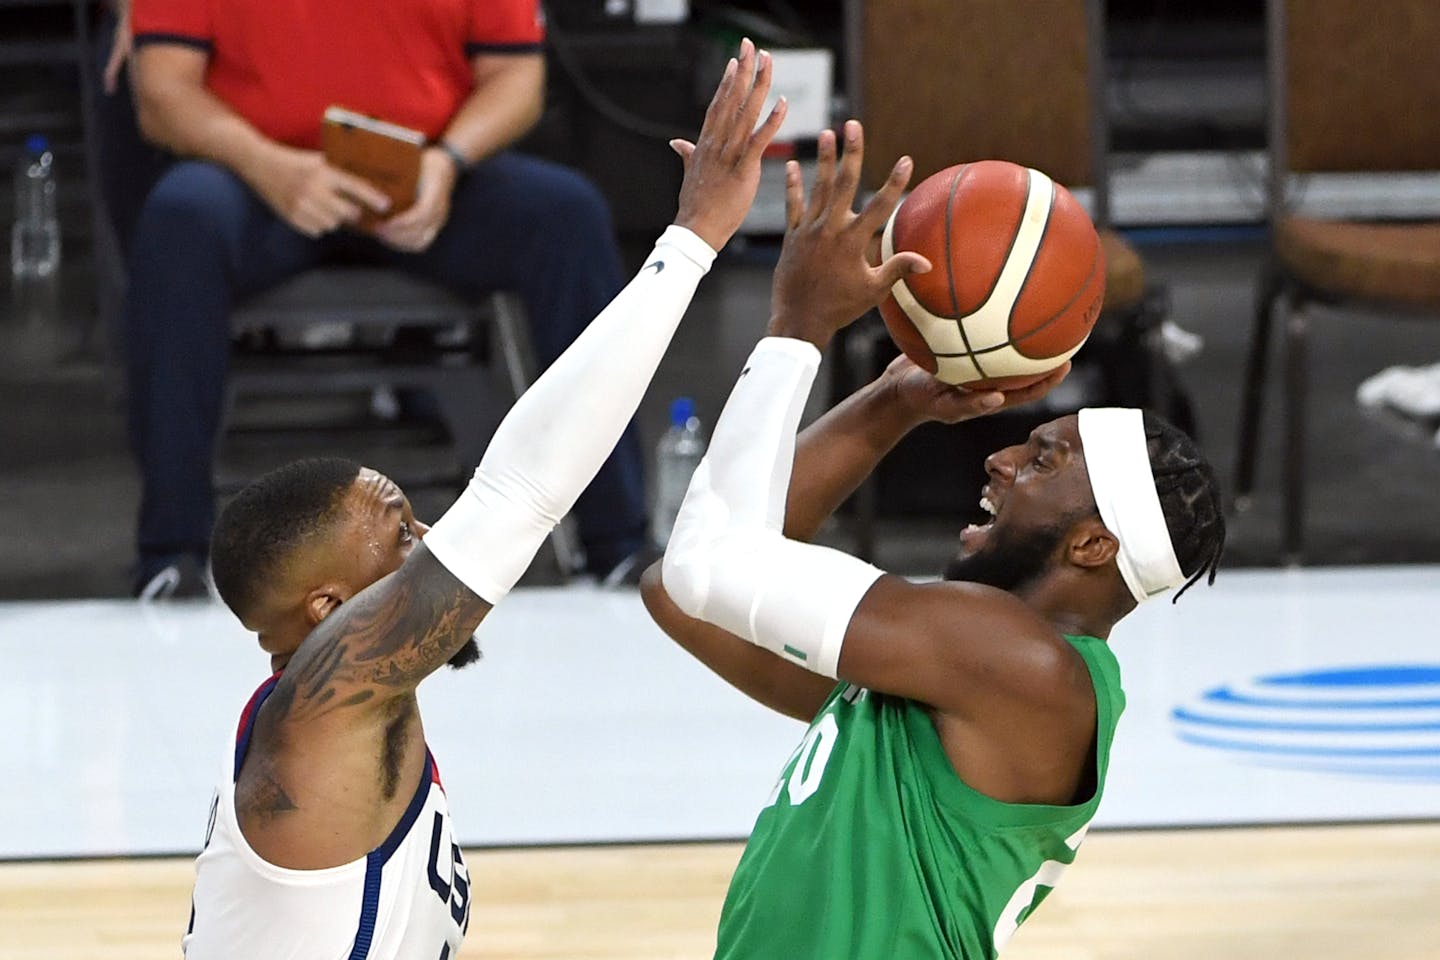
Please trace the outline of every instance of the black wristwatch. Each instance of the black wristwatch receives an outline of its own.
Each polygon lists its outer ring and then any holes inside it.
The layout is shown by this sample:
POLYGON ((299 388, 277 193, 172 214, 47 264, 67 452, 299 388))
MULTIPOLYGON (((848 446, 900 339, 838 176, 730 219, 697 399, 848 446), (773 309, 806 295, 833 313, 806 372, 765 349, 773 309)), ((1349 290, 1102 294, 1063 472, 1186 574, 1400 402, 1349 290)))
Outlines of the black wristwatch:
POLYGON ((470 168, 470 162, 460 150, 444 139, 439 139, 432 144, 445 153, 453 164, 457 177, 467 173, 470 168))

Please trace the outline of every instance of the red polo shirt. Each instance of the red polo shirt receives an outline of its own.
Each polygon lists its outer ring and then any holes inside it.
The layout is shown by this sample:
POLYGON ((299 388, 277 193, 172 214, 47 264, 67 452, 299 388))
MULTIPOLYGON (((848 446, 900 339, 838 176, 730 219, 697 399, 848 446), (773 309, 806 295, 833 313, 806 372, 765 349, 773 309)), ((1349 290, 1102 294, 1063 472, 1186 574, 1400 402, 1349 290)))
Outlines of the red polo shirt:
POLYGON ((538 53, 545 34, 538 0, 132 0, 132 23, 137 45, 168 41, 207 52, 206 87, 268 137, 297 147, 318 149, 321 118, 327 106, 338 105, 438 137, 473 86, 470 58, 479 53, 538 53))

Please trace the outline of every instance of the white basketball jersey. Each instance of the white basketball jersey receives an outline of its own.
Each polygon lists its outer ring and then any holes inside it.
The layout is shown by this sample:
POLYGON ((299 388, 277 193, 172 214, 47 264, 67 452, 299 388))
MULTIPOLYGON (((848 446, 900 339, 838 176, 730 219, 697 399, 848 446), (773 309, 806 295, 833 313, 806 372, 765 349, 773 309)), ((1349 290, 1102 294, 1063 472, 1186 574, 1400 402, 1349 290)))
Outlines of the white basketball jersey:
POLYGON ((191 919, 181 945, 187 960, 448 960, 457 953, 469 919, 469 877, 460 849, 454 842, 445 795, 432 757, 427 750, 425 770, 411 802, 386 842, 361 859, 325 870, 292 870, 271 865, 251 849, 239 829, 234 804, 234 786, 258 710, 275 685, 278 675, 261 686, 244 710, 233 750, 229 750, 211 810, 205 846, 197 860, 191 919))

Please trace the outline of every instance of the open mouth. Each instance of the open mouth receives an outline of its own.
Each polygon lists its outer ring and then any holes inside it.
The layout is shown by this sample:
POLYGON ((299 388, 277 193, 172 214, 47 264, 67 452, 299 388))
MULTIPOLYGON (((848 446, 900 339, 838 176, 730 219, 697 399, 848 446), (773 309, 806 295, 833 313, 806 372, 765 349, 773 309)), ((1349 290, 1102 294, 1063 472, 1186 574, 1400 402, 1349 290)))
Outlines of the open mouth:
POLYGON ((967 547, 978 546, 977 538, 982 538, 989 533, 999 512, 999 508, 991 497, 988 485, 982 492, 979 502, 980 508, 991 518, 983 524, 970 524, 965 527, 961 535, 962 544, 967 547))

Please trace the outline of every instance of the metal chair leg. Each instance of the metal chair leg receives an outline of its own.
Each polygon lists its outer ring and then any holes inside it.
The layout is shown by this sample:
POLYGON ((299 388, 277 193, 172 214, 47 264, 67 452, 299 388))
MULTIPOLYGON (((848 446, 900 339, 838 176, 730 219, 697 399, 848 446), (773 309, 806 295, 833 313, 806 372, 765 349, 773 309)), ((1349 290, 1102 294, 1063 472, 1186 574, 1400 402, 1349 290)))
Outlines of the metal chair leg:
POLYGON ((501 412, 508 407, 509 390, 483 377, 426 376, 423 382, 415 385, 426 387, 435 398, 446 427, 451 436, 458 461, 463 470, 471 470, 479 462, 501 418, 501 412))
POLYGON ((117 332, 125 279, 123 259, 106 204, 99 173, 101 163, 99 137, 96 127, 97 97, 100 93, 100 81, 96 74, 94 59, 96 53, 90 28, 91 4, 80 0, 71 0, 79 80, 81 124, 86 188, 90 199, 93 261, 96 284, 96 310, 86 321, 81 333, 80 350, 102 357, 108 364, 118 368, 121 351, 117 332))
POLYGON ((1251 506, 1255 475, 1260 423, 1262 416, 1274 307, 1282 286, 1278 273, 1272 265, 1265 269, 1258 291, 1243 381, 1238 445, 1234 485, 1234 506, 1237 511, 1247 510, 1251 506))
POLYGON ((1303 305, 1294 298, 1287 298, 1285 325, 1285 460, 1283 494, 1283 534, 1282 539, 1285 563, 1297 566, 1303 562, 1305 507, 1306 451, 1307 356, 1309 320, 1303 305))
POLYGON ((489 298, 492 324, 497 335, 500 352, 514 400, 518 399, 538 376, 524 307, 515 293, 501 291, 491 294, 489 298))
MULTIPOLYGON (((491 320, 498 342, 499 353, 505 369, 513 397, 517 400, 534 381, 537 376, 525 310, 517 295, 511 292, 497 292, 490 296, 491 320)), ((585 566, 585 555, 573 519, 567 514, 552 531, 550 538, 561 574, 568 577, 582 571, 585 566)))

